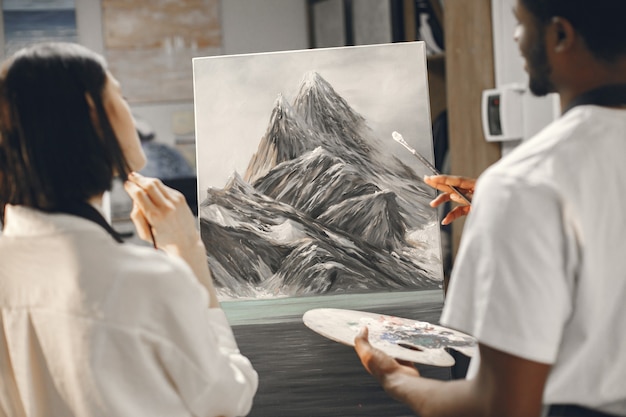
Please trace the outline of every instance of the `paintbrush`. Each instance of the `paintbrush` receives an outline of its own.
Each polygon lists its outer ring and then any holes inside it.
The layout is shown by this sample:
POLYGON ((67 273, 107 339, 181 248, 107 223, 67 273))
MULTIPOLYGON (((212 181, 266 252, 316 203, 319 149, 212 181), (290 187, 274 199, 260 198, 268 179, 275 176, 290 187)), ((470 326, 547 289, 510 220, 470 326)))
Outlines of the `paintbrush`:
POLYGON ((158 249, 156 242, 156 240, 151 226, 149 224, 149 228, 150 236, 152 241, 153 247, 154 249, 158 249))
MULTIPOLYGON (((412 153, 420 162, 430 170, 432 174, 437 175, 441 175, 441 173, 424 157, 418 152, 414 149, 406 142, 401 134, 396 131, 392 132, 392 137, 395 141, 399 143, 412 153)), ((449 188, 460 197, 464 201, 469 205, 471 205, 470 200, 454 186, 448 185, 449 188)))
MULTIPOLYGON (((152 227, 147 220, 144 214, 143 216, 148 227, 149 233, 152 243, 152 245, 154 249, 158 249, 156 241, 152 227)), ((130 179, 128 178, 134 176, 138 176, 140 175, 134 172, 130 172, 127 177, 126 180, 127 181, 130 179)), ((133 184, 138 187, 142 189, 143 189, 137 182, 133 181, 133 184)), ((133 204, 134 206, 134 201, 133 204)))

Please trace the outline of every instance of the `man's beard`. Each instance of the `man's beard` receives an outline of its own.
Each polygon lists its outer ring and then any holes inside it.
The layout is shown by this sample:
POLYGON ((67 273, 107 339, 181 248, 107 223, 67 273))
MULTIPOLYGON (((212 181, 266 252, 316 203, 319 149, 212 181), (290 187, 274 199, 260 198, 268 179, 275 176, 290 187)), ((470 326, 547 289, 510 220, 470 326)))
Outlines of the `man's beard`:
POLYGON ((527 59, 527 63, 529 78, 529 88, 532 93, 539 97, 544 96, 555 91, 555 87, 550 79, 551 67, 548 61, 544 40, 545 40, 545 33, 541 33, 539 42, 536 42, 530 50, 527 59))

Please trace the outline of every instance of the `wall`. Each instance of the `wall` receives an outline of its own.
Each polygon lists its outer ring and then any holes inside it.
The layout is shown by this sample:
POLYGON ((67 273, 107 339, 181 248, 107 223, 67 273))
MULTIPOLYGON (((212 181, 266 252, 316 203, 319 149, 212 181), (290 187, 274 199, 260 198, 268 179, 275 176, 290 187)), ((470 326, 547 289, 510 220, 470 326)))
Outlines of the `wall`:
POLYGON ((309 47, 308 30, 308 22, 306 0, 222 0, 222 13, 224 53, 229 54, 305 49, 309 47))
MULTIPOLYGON (((223 47, 223 54, 233 54, 300 49, 305 49, 309 47, 306 5, 306 0, 222 0, 221 4, 223 47)), ((193 117, 193 102, 164 102, 154 104, 132 105, 133 112, 152 125, 155 130, 159 141, 174 144, 174 124, 182 118, 193 117)), ((78 33, 80 42, 98 52, 103 53, 102 16, 100 1, 88 0, 76 0, 78 33)))

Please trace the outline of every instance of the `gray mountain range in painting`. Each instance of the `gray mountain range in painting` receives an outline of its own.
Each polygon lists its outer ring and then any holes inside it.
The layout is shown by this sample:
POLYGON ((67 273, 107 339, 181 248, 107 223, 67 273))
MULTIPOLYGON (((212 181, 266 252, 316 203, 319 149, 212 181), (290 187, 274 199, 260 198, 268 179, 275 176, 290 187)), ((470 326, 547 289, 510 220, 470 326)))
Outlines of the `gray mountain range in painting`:
POLYGON ((242 178, 236 171, 223 189, 209 188, 199 211, 202 238, 207 248, 208 261, 221 294, 234 297, 248 297, 427 289, 440 287, 440 258, 432 256, 427 243, 414 240, 415 233, 436 221, 436 213, 427 205, 434 193, 412 170, 395 157, 380 150, 373 132, 362 117, 318 73, 312 72, 305 75, 293 105, 280 94, 276 100, 267 129, 242 178))

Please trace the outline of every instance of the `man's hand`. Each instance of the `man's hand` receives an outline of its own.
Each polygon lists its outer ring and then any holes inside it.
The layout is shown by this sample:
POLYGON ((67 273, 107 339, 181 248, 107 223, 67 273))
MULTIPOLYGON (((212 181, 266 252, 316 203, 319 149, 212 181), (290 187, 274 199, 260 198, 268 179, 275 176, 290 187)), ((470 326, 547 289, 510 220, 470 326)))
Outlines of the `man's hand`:
POLYGON ((218 307, 219 303, 206 257, 206 250, 196 226, 194 217, 183 195, 178 191, 166 186, 158 179, 146 177, 133 172, 123 186, 133 201, 133 209, 131 213, 131 218, 137 229, 139 236, 144 240, 150 241, 152 234, 155 239, 155 246, 172 255, 180 257, 190 266, 200 283, 207 289, 209 296, 209 307, 218 307))
POLYGON ((397 400, 405 402, 407 396, 411 394, 408 390, 411 385, 406 382, 413 378, 420 378, 420 375, 416 368, 409 362, 403 362, 396 360, 370 344, 368 338, 368 328, 364 327, 355 338, 355 349, 365 369, 376 378, 387 393, 397 400))
POLYGON ((442 225, 447 225, 458 218, 468 214, 471 208, 457 193, 453 191, 450 187, 454 187, 464 195, 470 202, 474 192, 476 180, 472 178, 447 175, 437 175, 433 176, 424 176, 424 182, 432 187, 443 192, 430 202, 431 207, 436 207, 448 201, 456 202, 460 205, 451 210, 442 221, 442 225))
POLYGON ((478 373, 474 378, 449 381, 436 380, 422 377, 413 365, 395 360, 369 343, 366 327, 355 337, 355 349, 367 371, 375 377, 390 396, 410 407, 415 413, 424 417, 538 417, 541 413, 543 390, 550 369, 550 365, 529 361, 491 348, 479 343, 481 359, 478 373))

